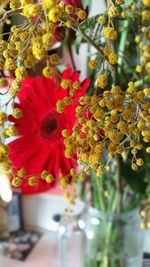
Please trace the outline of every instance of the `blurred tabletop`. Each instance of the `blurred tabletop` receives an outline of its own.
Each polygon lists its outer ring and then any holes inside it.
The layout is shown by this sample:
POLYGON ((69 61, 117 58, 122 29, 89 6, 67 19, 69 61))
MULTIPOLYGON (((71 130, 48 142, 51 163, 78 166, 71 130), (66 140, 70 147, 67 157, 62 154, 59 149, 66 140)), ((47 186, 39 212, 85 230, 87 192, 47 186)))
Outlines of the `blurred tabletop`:
MULTIPOLYGON (((8 266, 15 267, 59 267, 58 262, 58 241, 57 232, 50 231, 46 231, 42 236, 38 243, 35 246, 25 261, 18 261, 1 256, 0 257, 0 267, 10 267, 8 266)), ((144 252, 149 252, 150 254, 150 230, 143 230, 143 233, 145 237, 144 240, 145 240, 144 245, 144 252)), ((80 265, 77 261, 75 263, 70 265, 72 267, 76 267, 80 265)))
POLYGON ((15 267, 58 267, 58 252, 57 233, 55 232, 49 231, 49 233, 44 233, 40 240, 39 241, 35 246, 25 261, 19 261, 2 256, 0 256, 0 267, 10 267, 8 266, 15 267))

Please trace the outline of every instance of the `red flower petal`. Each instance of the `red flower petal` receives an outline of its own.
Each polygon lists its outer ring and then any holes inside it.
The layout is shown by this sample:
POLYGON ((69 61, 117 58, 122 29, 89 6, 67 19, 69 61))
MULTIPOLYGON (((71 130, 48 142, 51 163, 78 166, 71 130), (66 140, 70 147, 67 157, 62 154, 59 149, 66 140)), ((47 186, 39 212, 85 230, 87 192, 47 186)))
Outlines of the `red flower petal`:
MULTIPOLYGON (((15 107, 20 107, 23 111, 23 117, 19 119, 14 119, 11 115, 9 119, 14 122, 18 130, 20 137, 9 144, 11 150, 10 157, 17 169, 24 168, 27 170, 27 175, 40 174, 44 169, 49 171, 54 176, 59 179, 59 174, 66 175, 69 173, 70 168, 75 167, 75 161, 72 159, 67 159, 64 154, 65 148, 63 142, 63 138, 61 133, 64 128, 67 128, 70 133, 76 120, 75 111, 76 105, 68 106, 62 114, 56 112, 56 104, 58 99, 63 99, 69 92, 60 88, 55 77, 49 79, 44 77, 38 77, 34 78, 29 78, 23 81, 23 85, 18 96, 20 102, 15 104, 15 107)), ((54 185, 46 184, 48 183, 39 178, 36 187, 32 188, 28 186, 27 180, 25 177, 22 187, 23 193, 36 193, 48 189, 54 185)), ((74 82, 79 80, 79 72, 75 72, 71 69, 67 69, 62 75, 62 79, 70 79, 74 82)), ((81 88, 78 90, 76 98, 80 95, 84 95, 89 83, 89 79, 87 79, 81 84, 81 88)))

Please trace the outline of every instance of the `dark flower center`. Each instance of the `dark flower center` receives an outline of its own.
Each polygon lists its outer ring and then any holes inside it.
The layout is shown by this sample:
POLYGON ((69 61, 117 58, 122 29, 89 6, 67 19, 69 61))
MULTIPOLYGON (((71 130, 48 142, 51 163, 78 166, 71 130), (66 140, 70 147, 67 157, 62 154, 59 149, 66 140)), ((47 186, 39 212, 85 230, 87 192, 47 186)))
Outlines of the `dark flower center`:
POLYGON ((43 120, 42 120, 40 128, 40 132, 42 137, 48 139, 50 139, 59 128, 59 121, 57 116, 56 113, 52 112, 48 114, 47 115, 43 120))

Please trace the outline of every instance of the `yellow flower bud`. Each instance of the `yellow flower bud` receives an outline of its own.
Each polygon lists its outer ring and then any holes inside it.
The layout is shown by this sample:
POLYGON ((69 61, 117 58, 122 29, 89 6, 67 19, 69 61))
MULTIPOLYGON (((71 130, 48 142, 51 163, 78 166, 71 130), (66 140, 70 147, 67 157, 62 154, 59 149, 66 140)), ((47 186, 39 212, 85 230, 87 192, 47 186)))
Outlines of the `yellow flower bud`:
POLYGON ((22 116, 23 118, 23 111, 19 108, 15 108, 13 111, 13 117, 17 119, 21 118, 22 116))
POLYGON ((57 4, 56 0, 42 0, 42 4, 44 8, 49 9, 50 9, 56 6, 57 4))
POLYGON ((25 177, 26 175, 26 170, 24 168, 20 168, 22 169, 18 170, 17 175, 20 177, 25 177))
POLYGON ((37 177, 35 176, 31 176, 28 181, 29 186, 35 186, 37 183, 37 177))
POLYGON ((67 6, 66 4, 65 11, 68 15, 71 15, 73 13, 74 9, 72 5, 68 4, 67 6))
POLYGON ((54 177, 50 174, 49 173, 46 177, 46 182, 48 183, 52 183, 54 181, 54 177))
POLYGON ((100 16, 99 16, 97 21, 100 25, 104 25, 106 21, 106 17, 102 15, 100 16))
POLYGON ((59 21, 61 17, 61 12, 59 7, 57 6, 55 7, 53 7, 49 12, 49 20, 53 22, 54 22, 54 23, 59 21))
POLYGON ((12 186, 17 187, 21 186, 22 183, 22 179, 18 177, 16 177, 12 179, 12 186))
POLYGON ((54 67, 50 66, 46 66, 42 71, 43 75, 48 78, 56 74, 56 69, 54 67))
POLYGON ((2 126, 7 120, 7 114, 4 112, 0 111, 0 126, 2 126))
POLYGON ((98 78, 98 86, 102 88, 103 89, 107 86, 108 80, 107 75, 104 73, 100 74, 100 76, 98 78))

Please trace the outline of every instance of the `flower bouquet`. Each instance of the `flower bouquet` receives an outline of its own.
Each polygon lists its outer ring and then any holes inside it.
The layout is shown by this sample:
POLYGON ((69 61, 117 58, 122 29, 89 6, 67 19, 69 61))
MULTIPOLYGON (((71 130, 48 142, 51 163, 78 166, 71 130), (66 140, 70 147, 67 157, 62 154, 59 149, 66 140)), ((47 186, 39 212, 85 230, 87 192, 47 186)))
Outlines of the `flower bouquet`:
MULTIPOLYGON (((102 231, 98 228, 94 229, 86 260, 85 266, 92 267, 138 266, 140 241, 135 238, 138 230, 138 217, 136 209, 144 199, 148 198, 150 191, 149 166, 150 140, 150 90, 149 86, 150 80, 150 31, 149 27, 150 15, 150 0, 108 0, 104 1, 106 9, 103 13, 90 17, 90 5, 94 5, 94 1, 71 1, 43 0, 38 2, 31 0, 5 0, 1 2, 0 19, 1 26, 0 45, 0 59, 1 75, 0 82, 2 99, 9 94, 9 100, 1 105, 0 117, 1 135, 0 153, 2 170, 9 173, 12 185, 22 187, 25 193, 30 192, 31 187, 38 191, 47 189, 50 185, 59 180, 65 190, 65 195, 69 202, 73 204, 75 196, 74 184, 80 182, 80 191, 84 192, 86 181, 90 179, 93 211, 97 219, 97 224, 102 226, 102 231), (66 69, 65 62, 53 49, 57 39, 57 33, 63 30, 62 46, 67 47, 72 63, 72 67, 75 68, 72 50, 73 44, 77 54, 82 48, 82 43, 87 43, 88 52, 84 55, 87 59, 87 77, 82 83, 79 78, 79 72, 72 68, 66 69), (23 19, 21 25, 13 25, 8 33, 2 32, 3 26, 14 15, 21 15, 23 19), (40 77, 28 77, 31 69, 36 69, 37 63, 45 64, 40 77), (10 85, 6 76, 9 71, 15 78, 10 85), (83 165, 82 172, 78 175, 76 170, 77 164, 83 165), (8 116, 7 109, 11 104, 12 114, 8 116), (8 143, 10 136, 18 136, 15 140, 8 143), (6 5, 11 9, 5 10, 6 5)), ((76 66, 79 71, 80 66, 76 66)))

